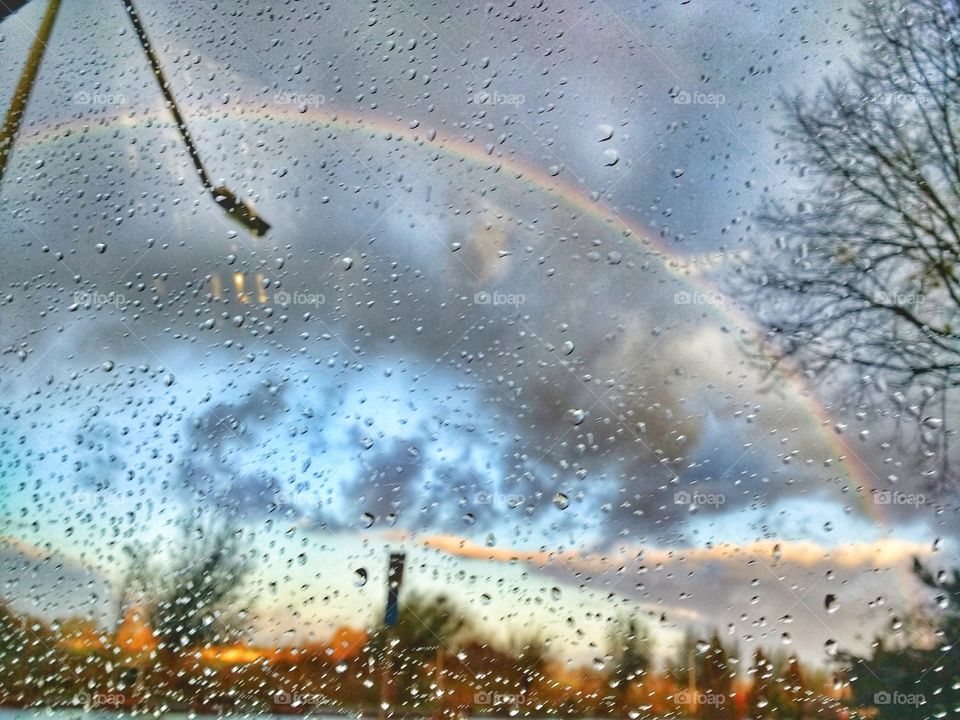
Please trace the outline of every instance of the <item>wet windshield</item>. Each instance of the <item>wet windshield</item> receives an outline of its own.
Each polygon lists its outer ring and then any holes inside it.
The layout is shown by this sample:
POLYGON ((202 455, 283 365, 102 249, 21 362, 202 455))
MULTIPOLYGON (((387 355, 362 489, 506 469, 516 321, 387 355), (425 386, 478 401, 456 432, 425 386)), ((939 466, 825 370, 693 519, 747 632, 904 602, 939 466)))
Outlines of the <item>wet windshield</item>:
POLYGON ((955 394, 960 376, 960 166, 960 11, 953 0, 780 3, 504 1, 233 2, 37 0, 0 5, 0 238, 0 574, 0 716, 18 720, 47 712, 341 714, 386 717, 945 718, 959 711, 955 394))

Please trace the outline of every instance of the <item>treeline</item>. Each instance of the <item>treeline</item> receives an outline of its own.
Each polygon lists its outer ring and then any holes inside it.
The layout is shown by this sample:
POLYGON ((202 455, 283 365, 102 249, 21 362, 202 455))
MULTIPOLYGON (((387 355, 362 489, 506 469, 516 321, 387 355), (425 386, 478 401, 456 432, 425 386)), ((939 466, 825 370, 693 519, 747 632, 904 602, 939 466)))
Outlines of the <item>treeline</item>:
POLYGON ((373 714, 384 697, 397 713, 438 716, 465 714, 584 717, 804 718, 810 713, 823 717, 839 717, 838 698, 825 696, 821 677, 805 673, 791 658, 763 659, 758 672, 762 682, 746 679, 733 651, 715 636, 708 641, 690 641, 669 668, 655 670, 651 644, 642 623, 626 616, 611 623, 606 655, 590 667, 569 667, 536 634, 499 644, 483 641, 461 610, 445 598, 410 595, 402 602, 397 626, 351 635, 351 647, 334 644, 263 650, 242 644, 165 647, 134 609, 116 632, 108 633, 76 618, 53 626, 0 605, 0 704, 8 706, 82 706, 103 710, 137 707, 160 710, 231 711, 290 713, 357 711, 373 714), (385 697, 381 686, 385 675, 390 678, 385 697))
POLYGON ((647 625, 636 617, 622 616, 611 619, 604 654, 588 667, 573 667, 537 633, 493 643, 471 620, 469 613, 446 598, 404 594, 395 627, 340 631, 330 643, 280 648, 256 648, 248 642, 242 586, 251 566, 239 534, 223 526, 188 527, 172 558, 160 564, 143 547, 128 547, 129 569, 119 595, 119 627, 107 630, 88 620, 71 619, 51 624, 15 611, 0 601, 0 706, 80 706, 103 709, 135 707, 154 710, 241 711, 286 713, 343 712, 374 714, 384 702, 398 715, 496 715, 653 718, 666 717, 712 720, 836 718, 904 718, 947 717, 960 710, 960 655, 950 652, 960 631, 960 573, 934 575, 917 562, 913 571, 935 599, 934 607, 895 628, 899 643, 879 637, 869 658, 839 652, 829 669, 808 668, 786 652, 742 654, 734 638, 715 633, 707 639, 688 634, 672 661, 657 667, 647 625))

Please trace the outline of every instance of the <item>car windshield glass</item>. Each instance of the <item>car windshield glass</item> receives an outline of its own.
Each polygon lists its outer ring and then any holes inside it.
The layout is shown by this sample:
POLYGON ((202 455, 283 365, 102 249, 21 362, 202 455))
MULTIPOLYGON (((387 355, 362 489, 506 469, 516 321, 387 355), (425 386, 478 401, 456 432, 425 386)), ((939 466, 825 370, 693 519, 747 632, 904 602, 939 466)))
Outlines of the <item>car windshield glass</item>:
POLYGON ((960 15, 956 0, 810 0, 804 3, 680 0, 375 0, 353 1, 32 0, 0 6, 0 720, 80 714, 297 714, 419 718, 949 718, 960 708, 957 396, 960 374, 960 15))

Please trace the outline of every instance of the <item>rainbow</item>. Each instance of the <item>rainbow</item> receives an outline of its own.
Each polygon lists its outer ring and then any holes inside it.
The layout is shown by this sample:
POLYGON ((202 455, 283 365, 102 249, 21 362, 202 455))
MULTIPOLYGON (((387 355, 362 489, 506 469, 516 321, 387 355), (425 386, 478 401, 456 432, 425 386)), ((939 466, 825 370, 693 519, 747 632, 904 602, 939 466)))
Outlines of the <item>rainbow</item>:
MULTIPOLYGON (((667 271, 697 292, 721 294, 709 278, 698 272, 691 272, 689 260, 675 252, 637 222, 624 217, 604 204, 598 194, 591 194, 582 184, 571 182, 563 169, 548 172, 512 154, 506 155, 471 138, 460 137, 435 129, 424 129, 387 118, 319 106, 298 109, 289 104, 268 104, 261 101, 260 105, 236 103, 233 111, 215 113, 204 107, 185 107, 185 115, 191 123, 230 121, 242 122, 250 116, 261 122, 326 128, 398 142, 459 158, 491 173, 510 172, 513 179, 559 200, 570 208, 614 229, 657 258, 667 271)), ((808 414, 838 463, 845 471, 849 488, 859 500, 865 514, 882 527, 889 525, 880 505, 872 501, 872 495, 878 488, 879 479, 857 454, 845 437, 835 431, 829 409, 820 402, 798 374, 785 369, 779 362, 775 367, 776 376, 787 395, 795 398, 808 414)), ((24 132, 17 140, 16 145, 34 145, 66 142, 91 132, 90 118, 24 132)), ((713 312, 733 324, 745 335, 754 338, 760 351, 770 360, 777 359, 763 346, 761 330, 751 317, 729 303, 712 303, 713 312)), ((171 119, 165 108, 158 107, 147 112, 127 115, 97 115, 98 130, 114 129, 117 125, 132 128, 171 119)))

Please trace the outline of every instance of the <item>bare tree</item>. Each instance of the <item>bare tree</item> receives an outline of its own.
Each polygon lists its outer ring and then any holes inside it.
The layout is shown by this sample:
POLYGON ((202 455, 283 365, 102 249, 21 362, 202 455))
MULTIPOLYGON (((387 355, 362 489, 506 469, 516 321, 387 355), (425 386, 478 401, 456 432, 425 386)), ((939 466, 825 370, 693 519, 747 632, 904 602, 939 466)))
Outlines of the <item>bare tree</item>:
POLYGON ((622 714, 626 714, 629 703, 630 690, 633 684, 641 679, 652 665, 652 644, 646 627, 633 616, 626 615, 615 620, 611 625, 608 632, 608 640, 612 662, 610 677, 610 682, 617 710, 622 714))
POLYGON ((392 682, 402 693, 400 701, 405 704, 419 704, 436 695, 428 687, 431 677, 435 677, 436 669, 427 670, 428 665, 437 662, 453 647, 471 632, 471 624, 464 611, 445 595, 431 596, 411 592, 400 604, 397 622, 393 627, 379 626, 374 630, 369 645, 375 656, 382 660, 392 654, 392 682))
POLYGON ((241 585, 250 568, 239 532, 228 523, 202 518, 190 518, 181 524, 182 537, 168 563, 155 564, 150 561, 150 553, 142 546, 128 546, 125 550, 131 560, 121 596, 121 609, 135 597, 145 604, 149 621, 161 650, 172 653, 214 642, 225 642, 233 637, 231 613, 236 609, 242 598, 241 585))
POLYGON ((547 664, 548 654, 548 641, 544 640, 538 630, 532 633, 515 638, 511 641, 509 653, 514 658, 516 666, 520 673, 519 694, 526 699, 532 686, 544 677, 544 671, 547 664))
POLYGON ((827 82, 815 97, 799 96, 783 100, 787 122, 782 130, 790 162, 803 185, 804 202, 768 201, 760 212, 761 223, 776 236, 776 250, 748 266, 752 303, 768 331, 768 340, 777 356, 814 377, 832 376, 859 399, 882 396, 892 418, 913 428, 910 436, 922 441, 931 474, 948 477, 949 404, 960 381, 960 10, 953 0, 867 0, 858 13, 865 55, 850 66, 843 81, 827 82))

